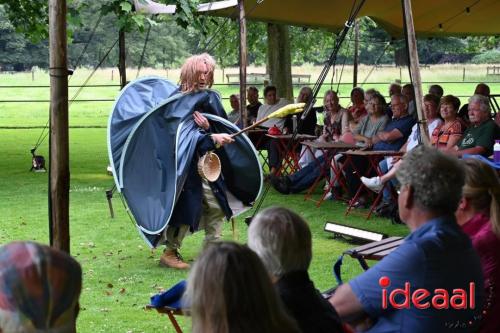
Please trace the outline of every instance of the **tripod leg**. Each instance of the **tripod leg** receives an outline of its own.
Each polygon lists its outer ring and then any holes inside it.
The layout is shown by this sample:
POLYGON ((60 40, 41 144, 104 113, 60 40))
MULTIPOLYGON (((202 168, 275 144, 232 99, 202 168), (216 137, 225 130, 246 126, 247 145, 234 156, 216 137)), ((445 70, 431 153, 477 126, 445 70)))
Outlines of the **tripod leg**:
POLYGON ((108 202, 108 206, 110 211, 110 215, 113 220, 114 216, 114 212, 112 204, 113 190, 106 190, 106 197, 108 202))

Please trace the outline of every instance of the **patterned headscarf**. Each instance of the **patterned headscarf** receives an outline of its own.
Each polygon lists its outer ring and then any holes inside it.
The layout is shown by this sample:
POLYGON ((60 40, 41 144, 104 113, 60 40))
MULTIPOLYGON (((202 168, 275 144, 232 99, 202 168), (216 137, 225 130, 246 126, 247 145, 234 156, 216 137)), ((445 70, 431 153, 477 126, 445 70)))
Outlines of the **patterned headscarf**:
POLYGON ((67 333, 76 331, 75 325, 78 312, 78 300, 80 295, 82 283, 82 273, 80 265, 71 257, 65 253, 46 246, 32 242, 13 242, 0 248, 0 332, 38 332, 67 333))

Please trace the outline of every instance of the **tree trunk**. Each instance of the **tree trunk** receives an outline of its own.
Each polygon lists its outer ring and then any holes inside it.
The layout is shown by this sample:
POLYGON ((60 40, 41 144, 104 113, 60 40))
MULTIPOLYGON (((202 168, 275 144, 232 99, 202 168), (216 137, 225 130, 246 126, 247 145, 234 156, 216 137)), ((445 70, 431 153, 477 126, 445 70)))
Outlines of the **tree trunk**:
POLYGON ((353 88, 357 87, 358 77, 358 73, 359 53, 359 21, 355 19, 355 34, 354 49, 353 70, 353 88))
POLYGON ((119 32, 119 63, 118 65, 120 77, 120 85, 122 89, 124 88, 127 83, 126 72, 126 58, 125 37, 125 33, 123 29, 122 28, 119 32))
POLYGON ((291 71, 291 59, 288 26, 268 23, 267 29, 268 41, 268 72, 270 76, 270 80, 272 85, 276 86, 278 96, 293 101, 293 89, 291 71))
POLYGON ((50 241, 51 246, 63 251, 70 252, 69 222, 69 184, 70 180, 69 173, 68 96, 67 43, 66 20, 66 0, 49 0, 49 35, 50 87, 50 114, 49 161, 49 207, 50 241))
POLYGON ((247 43, 246 39, 247 35, 245 13, 244 4, 244 0, 239 0, 239 19, 240 39, 239 52, 240 60, 239 58, 240 66, 240 104, 240 122, 242 127, 247 127, 247 113, 245 112, 246 108, 246 84, 247 76, 246 72, 247 68, 247 43))

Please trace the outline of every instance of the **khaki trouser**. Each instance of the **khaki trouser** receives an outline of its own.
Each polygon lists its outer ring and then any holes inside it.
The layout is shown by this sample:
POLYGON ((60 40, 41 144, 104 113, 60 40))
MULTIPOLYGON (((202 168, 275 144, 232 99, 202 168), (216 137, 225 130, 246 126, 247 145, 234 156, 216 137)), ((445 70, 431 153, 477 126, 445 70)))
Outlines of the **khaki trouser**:
MULTIPOLYGON (((223 220, 225 216, 220 207, 207 182, 203 179, 203 192, 202 211, 199 228, 205 230, 204 246, 211 242, 214 242, 220 239, 221 235, 223 220)), ((182 242, 189 231, 190 226, 182 224, 178 227, 167 227, 166 234, 166 248, 170 250, 177 250, 181 248, 182 242)))

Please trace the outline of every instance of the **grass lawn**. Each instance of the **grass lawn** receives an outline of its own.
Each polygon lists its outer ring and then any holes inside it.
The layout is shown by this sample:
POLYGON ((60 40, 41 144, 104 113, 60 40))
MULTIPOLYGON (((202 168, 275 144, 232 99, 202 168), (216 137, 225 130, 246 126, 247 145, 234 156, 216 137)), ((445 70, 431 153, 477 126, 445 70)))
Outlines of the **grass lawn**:
MULTIPOLYGON (((152 311, 144 311, 143 306, 148 303, 150 296, 186 277, 187 273, 159 267, 157 262, 162 250, 150 250, 141 239, 125 211, 117 194, 113 200, 116 217, 110 219, 105 193, 113 184, 112 178, 105 173, 108 163, 105 127, 112 102, 74 103, 70 110, 70 160, 71 164, 70 209, 71 253, 82 265, 84 281, 78 325, 78 332, 174 332, 167 319, 152 311), (76 128, 79 126, 96 126, 102 128, 76 128)), ((0 103, 0 151, 3 157, 0 161, 0 214, 2 221, 0 232, 0 245, 15 240, 33 240, 48 244, 47 191, 47 173, 28 173, 31 163, 30 151, 41 132, 40 128, 9 129, 4 127, 45 126, 48 113, 48 103, 0 103)), ((325 221, 330 220, 389 234, 404 236, 408 230, 402 225, 393 225, 385 219, 372 218, 369 222, 358 216, 344 216, 345 204, 328 201, 318 208, 311 202, 305 202, 302 195, 283 196, 271 190, 263 206, 280 205, 289 207, 300 213, 309 223, 313 233, 314 258, 309 272, 320 290, 336 285, 332 273, 332 264, 344 250, 356 246, 343 241, 332 239, 331 235, 323 231, 325 221)), ((20 89, 0 89, 0 99, 48 99, 48 88, 20 89)), ((0 75, 1 85, 48 84, 47 75, 37 71, 35 83, 31 81, 31 74, 0 75)), ((182 253, 187 260, 194 260, 201 249, 202 232, 186 238, 182 253)), ((105 88, 85 88, 78 98, 113 98, 117 93, 117 87, 105 88)), ((348 279, 362 272, 359 264, 351 259, 346 259, 342 268, 344 278, 348 279)), ((241 217, 236 222, 237 241, 245 243, 247 228, 241 217)), ((92 83, 109 83, 109 71, 100 71, 92 83)), ((46 139, 37 152, 48 159, 46 139)), ((237 87, 220 87, 223 95, 237 90, 237 87)), ((230 227, 226 223, 223 238, 232 239, 230 227)), ((461 87, 464 91, 473 91, 475 84, 461 87)), ((185 328, 189 327, 189 322, 182 318, 181 323, 185 328)), ((498 92, 500 84, 496 84, 491 92, 498 92)), ((83 82, 82 78, 75 78, 73 84, 83 82)), ((75 88, 71 88, 70 97, 74 94, 75 88)))

